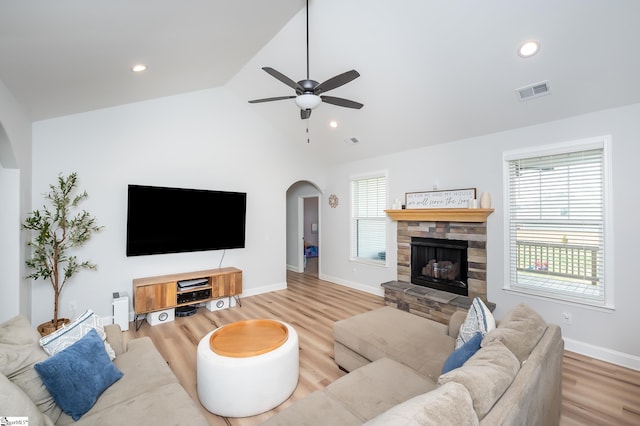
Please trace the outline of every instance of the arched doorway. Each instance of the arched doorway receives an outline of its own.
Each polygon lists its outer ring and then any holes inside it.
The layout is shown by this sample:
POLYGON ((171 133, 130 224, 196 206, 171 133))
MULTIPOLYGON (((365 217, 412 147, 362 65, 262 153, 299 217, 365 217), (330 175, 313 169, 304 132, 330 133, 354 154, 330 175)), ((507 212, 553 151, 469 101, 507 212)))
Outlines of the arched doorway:
POLYGON ((286 238, 287 244, 287 269, 296 272, 307 273, 318 276, 320 272, 320 220, 320 212, 319 203, 321 192, 316 185, 308 181, 297 181, 287 189, 286 198, 287 206, 286 210, 287 214, 286 223, 287 234, 286 238))

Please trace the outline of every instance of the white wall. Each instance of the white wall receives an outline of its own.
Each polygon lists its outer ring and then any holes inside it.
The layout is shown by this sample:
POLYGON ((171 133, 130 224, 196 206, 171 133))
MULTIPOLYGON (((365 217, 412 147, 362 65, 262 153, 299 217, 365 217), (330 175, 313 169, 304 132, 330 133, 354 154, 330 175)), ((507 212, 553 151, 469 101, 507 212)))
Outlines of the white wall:
MULTIPOLYGON (((60 314, 71 317, 90 307, 102 316, 110 316, 112 292, 131 291, 133 278, 218 267, 223 251, 125 257, 127 184, 140 184, 247 192, 246 249, 227 250, 222 266, 234 266, 243 270, 244 296, 284 287, 286 283, 286 188, 304 176, 313 175, 315 166, 299 156, 296 149, 265 121, 251 111, 250 105, 227 90, 218 88, 33 123, 33 207, 42 206, 41 196, 60 173, 78 172, 80 189, 87 190, 89 197, 81 207, 93 214, 105 229, 94 236, 79 254, 80 259, 89 259, 98 265, 98 271, 83 271, 70 280, 61 297, 60 314)), ((52 315, 52 290, 38 281, 34 284, 33 301, 34 322, 49 320, 52 315)))
POLYGON ((348 262, 349 236, 349 177, 354 174, 389 170, 389 207, 395 198, 404 198, 404 192, 431 190, 436 181, 442 189, 476 187, 479 192, 490 191, 495 211, 488 219, 488 299, 497 304, 495 315, 499 318, 519 302, 527 302, 544 316, 547 321, 561 324, 567 348, 603 359, 640 369, 640 341, 633 329, 640 320, 637 305, 640 300, 640 289, 634 264, 640 232, 635 215, 637 208, 638 180, 637 160, 640 156, 640 104, 576 117, 569 119, 459 141, 352 163, 343 164, 328 172, 327 194, 336 193, 342 202, 335 210, 321 204, 324 225, 321 229, 323 240, 323 277, 380 295, 380 283, 396 278, 395 239, 395 223, 389 222, 389 263, 386 269, 348 262), (576 140, 607 134, 612 135, 613 222, 613 247, 608 247, 608 256, 614 256, 612 284, 615 292, 615 311, 608 311, 512 294, 503 290, 504 278, 502 152, 513 149, 576 140), (570 325, 562 323, 562 312, 570 312, 574 322, 570 325))
POLYGON ((20 253, 19 249, 20 239, 20 233, 19 220, 20 216, 19 175, 19 170, 0 167, 0 194, 2 201, 0 211, 0 244, 1 248, 0 263, 0 322, 18 314, 20 305, 20 253))
POLYGON ((0 80, 0 322, 18 314, 30 316, 30 308, 31 288, 28 282, 23 278, 26 274, 24 263, 26 248, 27 234, 20 231, 20 225, 30 208, 31 180, 31 126, 24 111, 3 83, 0 80))

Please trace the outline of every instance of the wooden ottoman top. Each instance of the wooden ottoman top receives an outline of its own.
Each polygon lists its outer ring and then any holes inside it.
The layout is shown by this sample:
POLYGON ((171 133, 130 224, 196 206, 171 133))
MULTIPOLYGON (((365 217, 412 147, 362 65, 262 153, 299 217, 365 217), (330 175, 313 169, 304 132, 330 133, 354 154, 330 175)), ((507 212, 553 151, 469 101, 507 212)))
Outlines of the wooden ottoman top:
POLYGON ((232 323, 219 328, 210 336, 210 347, 212 351, 221 356, 234 357, 238 358, 255 356, 269 352, 281 346, 288 339, 288 330, 285 325, 275 320, 258 319, 256 320, 245 320, 232 323))

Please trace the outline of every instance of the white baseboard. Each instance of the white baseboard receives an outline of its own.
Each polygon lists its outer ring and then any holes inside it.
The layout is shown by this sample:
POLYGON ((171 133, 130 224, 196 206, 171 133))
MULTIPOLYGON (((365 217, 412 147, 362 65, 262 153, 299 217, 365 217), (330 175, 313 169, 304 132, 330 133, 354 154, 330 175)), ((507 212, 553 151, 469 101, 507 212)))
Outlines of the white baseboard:
POLYGON ((274 291, 283 290, 287 288, 287 282, 281 282, 283 283, 272 284, 250 289, 243 289, 243 293, 239 296, 242 298, 270 292, 274 291))
POLYGON ((323 274, 320 274, 319 278, 323 280, 328 281, 334 283, 365 292, 371 294, 382 297, 384 297, 384 290, 381 286, 375 287, 367 286, 360 283, 352 282, 348 281, 335 277, 323 274))
POLYGON ((614 364, 624 367, 640 371, 640 357, 606 348, 593 345, 568 338, 563 338, 566 350, 614 364))
POLYGON ((287 264, 287 266, 286 266, 288 271, 299 273, 305 271, 300 271, 300 269, 297 265, 293 265, 287 264))

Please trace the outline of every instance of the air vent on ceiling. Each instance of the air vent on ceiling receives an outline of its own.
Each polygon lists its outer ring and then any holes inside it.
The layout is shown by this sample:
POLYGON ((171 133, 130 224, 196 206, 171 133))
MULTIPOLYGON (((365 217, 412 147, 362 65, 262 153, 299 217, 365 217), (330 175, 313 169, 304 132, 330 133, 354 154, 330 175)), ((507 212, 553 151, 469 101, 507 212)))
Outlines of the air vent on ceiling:
POLYGON ((542 82, 520 88, 516 89, 516 92, 520 101, 530 100, 531 99, 546 95, 550 93, 550 89, 548 81, 542 82))
POLYGON ((349 145, 354 145, 359 144, 359 140, 357 138, 353 137, 350 138, 346 139, 345 138, 344 142, 349 145))

